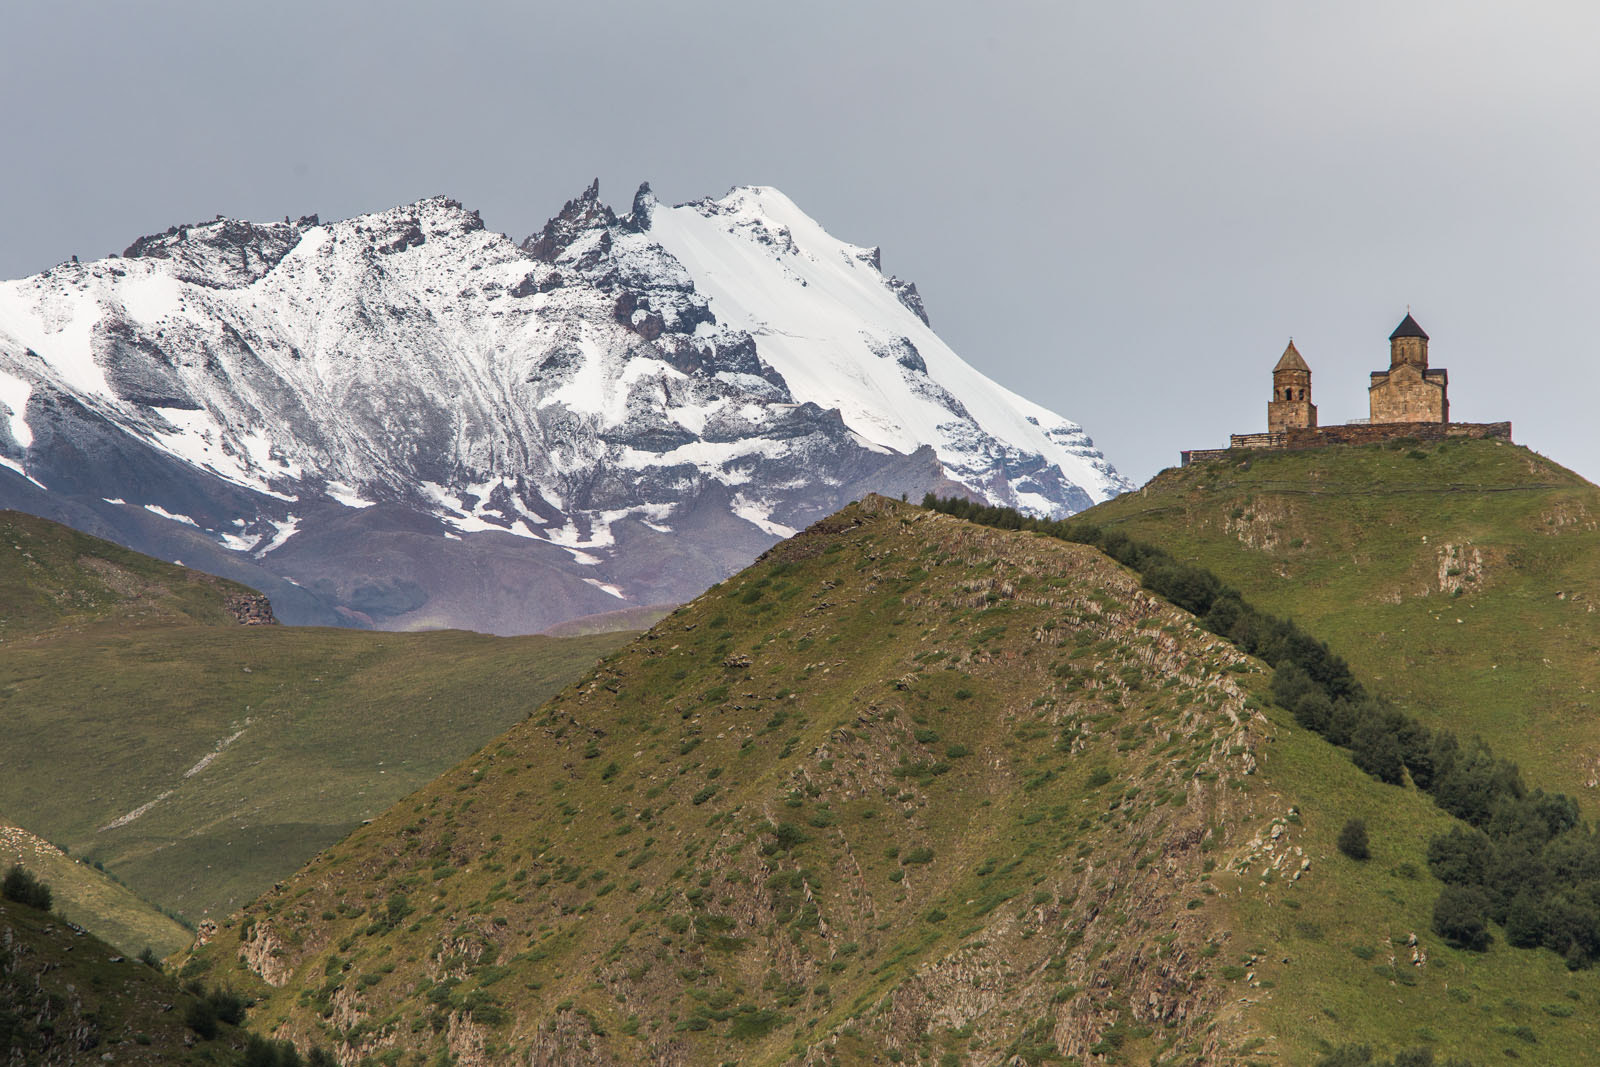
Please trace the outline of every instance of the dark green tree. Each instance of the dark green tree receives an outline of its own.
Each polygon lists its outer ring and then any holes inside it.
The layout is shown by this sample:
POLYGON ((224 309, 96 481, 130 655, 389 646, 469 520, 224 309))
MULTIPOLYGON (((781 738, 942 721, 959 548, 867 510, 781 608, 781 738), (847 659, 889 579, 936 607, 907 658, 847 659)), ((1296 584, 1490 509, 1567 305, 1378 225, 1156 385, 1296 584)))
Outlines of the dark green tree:
POLYGON ((1386 783, 1397 785, 1404 782, 1404 764, 1399 739, 1384 720, 1370 714, 1355 727, 1350 743, 1353 760, 1360 769, 1386 783))
POLYGON ((49 911, 52 906, 52 895, 48 885, 38 880, 34 875, 19 864, 14 864, 8 871, 0 885, 0 892, 5 898, 38 910, 49 911))
POLYGON ((1475 886, 1446 885, 1436 902, 1433 915, 1433 930, 1453 946, 1483 952, 1488 946, 1491 939, 1487 924, 1488 900, 1483 891, 1475 886))

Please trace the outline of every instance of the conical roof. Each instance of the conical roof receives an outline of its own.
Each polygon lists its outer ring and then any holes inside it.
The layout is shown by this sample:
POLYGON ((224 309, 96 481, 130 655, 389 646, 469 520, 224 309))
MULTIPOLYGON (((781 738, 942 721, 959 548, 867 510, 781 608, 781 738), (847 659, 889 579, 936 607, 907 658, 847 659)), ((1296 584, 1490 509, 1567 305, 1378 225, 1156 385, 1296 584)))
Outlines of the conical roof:
POLYGON ((1428 335, 1416 321, 1408 310, 1403 320, 1389 337, 1391 341, 1401 338, 1419 338, 1428 341, 1428 335))
POLYGON ((1273 369, 1274 373, 1291 370, 1310 372, 1309 367, 1299 353, 1291 339, 1283 354, 1273 369))

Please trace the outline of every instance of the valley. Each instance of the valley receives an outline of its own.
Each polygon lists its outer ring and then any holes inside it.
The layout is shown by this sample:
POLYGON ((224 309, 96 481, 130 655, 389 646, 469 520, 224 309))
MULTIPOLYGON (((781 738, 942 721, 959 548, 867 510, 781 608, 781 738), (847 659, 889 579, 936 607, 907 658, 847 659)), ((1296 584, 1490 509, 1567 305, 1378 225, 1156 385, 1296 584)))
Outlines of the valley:
MULTIPOLYGON (((615 632, 567 638, 496 638, 457 631, 408 635, 239 623, 238 603, 265 604, 252 590, 148 557, 32 516, 0 512, 0 589, 6 591, 0 629, 0 705, 7 727, 7 773, 0 777, 0 814, 77 858, 101 866, 145 899, 192 925, 228 914, 354 828, 535 709, 545 698, 631 635, 615 632)), ((149 942, 167 951, 181 947, 169 929, 149 942)))

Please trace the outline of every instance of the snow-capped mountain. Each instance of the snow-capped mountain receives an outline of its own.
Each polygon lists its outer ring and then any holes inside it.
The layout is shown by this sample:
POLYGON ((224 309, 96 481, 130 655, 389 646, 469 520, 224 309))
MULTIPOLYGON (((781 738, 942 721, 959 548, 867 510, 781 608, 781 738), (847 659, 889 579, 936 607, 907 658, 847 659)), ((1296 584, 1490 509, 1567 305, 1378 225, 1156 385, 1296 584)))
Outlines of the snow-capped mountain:
POLYGON ((931 329, 914 286, 882 275, 877 251, 840 243, 773 188, 738 188, 722 199, 666 207, 644 186, 620 218, 590 188, 520 246, 485 228, 476 214, 442 197, 326 225, 314 217, 263 225, 218 218, 138 240, 121 256, 0 284, 0 502, 263 587, 287 621, 527 632, 576 616, 689 599, 773 542, 865 492, 957 491, 1059 517, 1127 488, 1078 426, 999 387, 961 360, 931 329))

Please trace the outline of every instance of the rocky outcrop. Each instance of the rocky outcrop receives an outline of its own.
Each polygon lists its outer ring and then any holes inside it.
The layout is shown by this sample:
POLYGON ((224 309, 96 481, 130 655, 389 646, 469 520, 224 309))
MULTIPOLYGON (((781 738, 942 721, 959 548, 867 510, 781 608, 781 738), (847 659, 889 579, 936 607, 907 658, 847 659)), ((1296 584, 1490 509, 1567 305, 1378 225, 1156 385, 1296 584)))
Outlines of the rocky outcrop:
POLYGON ((271 604, 267 597, 261 595, 243 594, 234 594, 227 598, 225 605, 230 614, 243 626, 277 625, 277 620, 274 616, 271 604))

